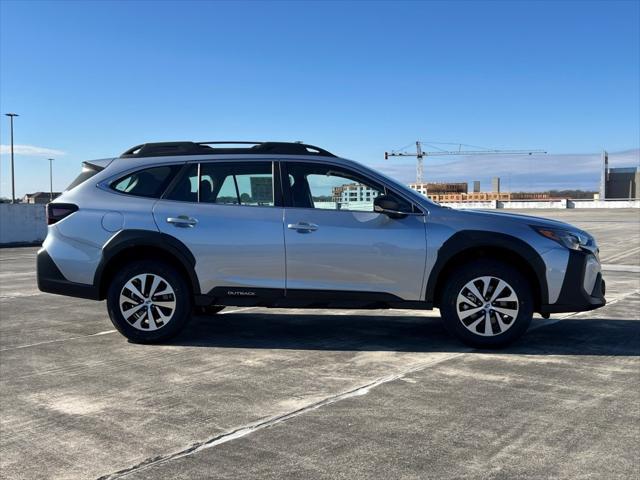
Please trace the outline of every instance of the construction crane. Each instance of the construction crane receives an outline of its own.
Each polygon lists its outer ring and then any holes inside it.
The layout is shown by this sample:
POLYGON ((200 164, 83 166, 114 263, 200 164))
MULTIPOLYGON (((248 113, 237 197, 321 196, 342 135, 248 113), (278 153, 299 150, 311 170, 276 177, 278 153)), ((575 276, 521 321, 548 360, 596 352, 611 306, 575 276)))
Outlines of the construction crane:
POLYGON ((423 176, 424 170, 423 161, 424 157, 430 156, 471 155, 490 155, 505 154, 522 155, 545 154, 548 152, 541 150, 501 150, 493 149, 471 150, 463 150, 462 146, 478 148, 471 145, 434 142, 428 143, 439 143, 445 145, 458 145, 458 150, 423 151, 422 146, 426 142, 416 141, 416 152, 398 151, 384 152, 385 160, 393 156, 414 156, 417 158, 416 177, 416 183, 420 184, 423 183, 423 176))

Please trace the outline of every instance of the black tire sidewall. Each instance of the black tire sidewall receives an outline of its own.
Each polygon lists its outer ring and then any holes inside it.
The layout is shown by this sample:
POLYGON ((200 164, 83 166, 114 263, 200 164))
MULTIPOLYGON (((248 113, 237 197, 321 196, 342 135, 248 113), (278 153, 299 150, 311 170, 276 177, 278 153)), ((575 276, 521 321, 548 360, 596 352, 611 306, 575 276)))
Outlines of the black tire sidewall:
POLYGON ((130 264, 120 270, 113 278, 109 286, 107 297, 107 307, 110 318, 116 329, 132 342, 139 343, 155 343, 164 341, 173 337, 184 328, 191 315, 191 294, 185 279, 174 267, 161 261, 149 260, 141 260, 130 264), (176 301, 176 308, 170 321, 164 326, 154 331, 146 332, 135 328, 125 319, 120 310, 119 301, 120 293, 123 287, 131 278, 143 273, 147 273, 159 275, 169 283, 174 290, 176 301))
POLYGON ((446 279, 447 284, 443 292, 440 310, 445 327, 448 331, 468 345, 479 348, 496 348, 508 345, 523 335, 529 327, 533 313, 533 297, 530 284, 521 272, 506 263, 495 260, 478 260, 457 268, 446 279), (458 316, 456 304, 458 294, 469 281, 482 276, 492 276, 504 280, 514 289, 519 301, 519 311, 513 325, 503 333, 495 336, 487 337, 475 334, 466 328, 458 316))

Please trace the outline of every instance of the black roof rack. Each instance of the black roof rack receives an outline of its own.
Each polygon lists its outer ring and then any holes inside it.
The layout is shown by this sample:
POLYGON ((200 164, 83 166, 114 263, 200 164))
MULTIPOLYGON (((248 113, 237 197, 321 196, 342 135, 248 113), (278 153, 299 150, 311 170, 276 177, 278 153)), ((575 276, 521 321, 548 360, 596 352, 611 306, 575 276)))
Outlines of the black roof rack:
POLYGON ((265 142, 229 141, 195 142, 183 141, 181 142, 169 142, 147 143, 130 148, 122 154, 120 158, 130 158, 164 156, 232 154, 269 154, 292 155, 313 155, 335 157, 335 155, 321 148, 299 142, 265 142))

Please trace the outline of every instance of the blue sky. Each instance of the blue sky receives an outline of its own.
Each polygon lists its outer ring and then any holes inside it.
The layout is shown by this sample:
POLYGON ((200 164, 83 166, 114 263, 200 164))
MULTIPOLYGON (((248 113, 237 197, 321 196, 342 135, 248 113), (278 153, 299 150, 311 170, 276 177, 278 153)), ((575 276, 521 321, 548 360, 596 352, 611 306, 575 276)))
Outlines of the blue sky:
MULTIPOLYGON (((546 158, 512 157, 428 158, 425 175, 432 180, 484 180, 495 174, 510 179, 512 189, 536 190, 560 186, 590 188, 597 187, 597 153, 603 148, 620 153, 611 157, 616 165, 637 165, 640 157, 640 1, 578 2, 166 2, 44 2, 0 1, 0 110, 17 112, 15 143, 22 146, 16 158, 16 186, 18 194, 48 188, 48 156, 55 156, 54 188, 61 189, 79 172, 81 160, 112 156, 144 141, 240 139, 303 140, 382 169, 408 182, 415 178, 412 159, 383 160, 383 152, 419 140, 466 143, 497 148, 541 148, 551 152, 546 158)), ((8 157, 3 146, 0 195, 9 196, 8 157)), ((2 117, 0 143, 8 145, 8 118, 2 117)))

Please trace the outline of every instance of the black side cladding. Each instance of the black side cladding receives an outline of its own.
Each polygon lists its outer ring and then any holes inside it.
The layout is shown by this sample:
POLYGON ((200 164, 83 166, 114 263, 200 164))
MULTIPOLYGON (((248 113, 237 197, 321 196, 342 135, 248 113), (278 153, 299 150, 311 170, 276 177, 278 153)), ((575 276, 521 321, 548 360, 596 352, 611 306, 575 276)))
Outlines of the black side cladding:
POLYGON ((593 290, 590 292, 586 292, 583 287, 583 280, 588 258, 591 254, 586 252, 571 250, 565 276, 558 299, 553 305, 542 305, 541 309, 543 313, 575 312, 592 310, 603 306, 607 303, 604 296, 606 290, 605 283, 600 272, 596 278, 593 290))
POLYGON ((39 290, 49 293, 95 300, 99 300, 99 292, 96 286, 72 282, 66 279, 58 268, 45 249, 41 249, 37 255, 37 283, 39 290))
POLYGON ((192 289, 194 295, 200 295, 200 287, 195 271, 196 259, 188 248, 176 238, 164 233, 144 230, 123 230, 110 239, 103 248, 103 254, 94 276, 94 284, 101 292, 102 277, 109 264, 109 262, 122 252, 130 248, 143 247, 153 247, 164 251, 178 261, 188 276, 188 282, 192 289))
POLYGON ((196 304, 203 305, 252 306, 288 308, 348 308, 371 309, 390 308, 423 309, 428 308, 424 302, 406 301, 392 294, 379 292, 322 290, 257 288, 247 287, 220 286, 214 288, 205 295, 199 295, 196 299, 196 304))
POLYGON ((494 232, 471 230, 465 230, 453 234, 439 249, 437 260, 429 276, 427 283, 425 300, 429 305, 433 305, 438 284, 442 281, 440 275, 450 261, 454 261, 456 256, 470 250, 499 249, 510 251, 529 265, 535 274, 540 288, 540 304, 547 304, 548 290, 545 272, 546 270, 544 262, 537 252, 525 242, 513 236, 494 232))

